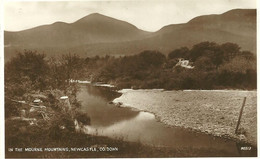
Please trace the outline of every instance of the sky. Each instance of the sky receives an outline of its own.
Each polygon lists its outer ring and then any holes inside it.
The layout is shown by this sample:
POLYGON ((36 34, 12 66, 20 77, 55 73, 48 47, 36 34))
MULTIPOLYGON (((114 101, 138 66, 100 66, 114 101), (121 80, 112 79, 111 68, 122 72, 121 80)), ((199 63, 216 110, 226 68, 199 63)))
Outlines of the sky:
POLYGON ((256 9, 256 0, 137 0, 123 0, 119 1, 117 0, 107 1, 99 0, 97 1, 9 1, 4 3, 4 30, 11 31, 18 31, 27 29, 42 25, 49 24, 59 21, 70 23, 74 22, 79 19, 92 13, 98 13, 131 23, 140 29, 147 31, 156 31, 166 25, 173 24, 185 23, 197 16, 211 14, 220 14, 232 9, 243 8, 256 9))

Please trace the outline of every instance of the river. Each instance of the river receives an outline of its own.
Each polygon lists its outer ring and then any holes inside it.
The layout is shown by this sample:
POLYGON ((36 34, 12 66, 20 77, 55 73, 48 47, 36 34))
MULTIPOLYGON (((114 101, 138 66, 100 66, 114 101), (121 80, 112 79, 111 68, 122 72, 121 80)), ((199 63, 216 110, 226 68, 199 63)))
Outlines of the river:
POLYGON ((80 84, 80 90, 77 96, 82 105, 81 111, 88 114, 91 119, 91 126, 88 126, 88 133, 93 135, 104 136, 116 139, 120 139, 126 141, 139 142, 143 144, 154 146, 168 147, 178 149, 202 149, 208 151, 215 151, 217 157, 220 152, 225 156, 256 156, 256 148, 252 147, 250 151, 242 151, 240 147, 248 147, 249 145, 236 142, 235 141, 214 136, 177 127, 169 127, 166 125, 157 121, 154 114, 137 110, 129 107, 120 107, 108 103, 121 95, 112 88, 93 86, 89 84, 80 84))

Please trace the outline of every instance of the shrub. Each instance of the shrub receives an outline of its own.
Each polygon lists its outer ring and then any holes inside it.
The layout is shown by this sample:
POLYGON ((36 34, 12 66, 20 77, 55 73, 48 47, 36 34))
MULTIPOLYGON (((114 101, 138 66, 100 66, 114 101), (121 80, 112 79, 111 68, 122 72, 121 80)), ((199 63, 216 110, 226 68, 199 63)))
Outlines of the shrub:
POLYGON ((89 116, 86 114, 88 113, 78 112, 75 114, 75 119, 80 122, 84 124, 85 125, 90 125, 91 124, 91 120, 89 116))

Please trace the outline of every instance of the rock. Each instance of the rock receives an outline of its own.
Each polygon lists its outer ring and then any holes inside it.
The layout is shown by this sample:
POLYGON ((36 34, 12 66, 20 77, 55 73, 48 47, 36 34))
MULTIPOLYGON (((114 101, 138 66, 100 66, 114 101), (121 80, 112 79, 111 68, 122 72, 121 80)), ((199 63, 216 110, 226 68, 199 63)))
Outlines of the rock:
POLYGON ((25 118, 26 116, 26 112, 23 108, 21 111, 20 109, 20 116, 21 118, 25 118))
POLYGON ((241 134, 239 135, 238 136, 239 140, 245 140, 246 139, 245 135, 241 134))
POLYGON ((29 111, 29 113, 31 113, 37 111, 45 111, 46 110, 46 106, 37 106, 39 107, 34 106, 36 107, 31 107, 29 111))
POLYGON ((38 99, 36 99, 32 102, 35 103, 42 103, 42 100, 38 99))
POLYGON ((70 102, 68 96, 63 96, 61 97, 60 98, 61 102, 63 106, 62 110, 63 109, 65 111, 71 110, 71 107, 70 102))
POLYGON ((46 96, 42 94, 31 94, 31 96, 38 99, 43 99, 41 100, 46 99, 47 99, 47 96, 46 96))
POLYGON ((67 97, 69 96, 64 96, 60 97, 60 99, 64 99, 64 100, 69 98, 67 97))

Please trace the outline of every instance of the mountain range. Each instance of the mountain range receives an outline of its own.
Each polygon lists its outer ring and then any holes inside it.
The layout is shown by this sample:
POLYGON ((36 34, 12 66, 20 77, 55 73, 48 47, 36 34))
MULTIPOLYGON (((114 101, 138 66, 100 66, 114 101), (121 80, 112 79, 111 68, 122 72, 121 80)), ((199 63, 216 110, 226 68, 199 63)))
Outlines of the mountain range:
POLYGON ((83 57, 100 55, 99 56, 109 55, 118 56, 130 55, 139 53, 144 50, 157 50, 165 54, 166 54, 175 49, 186 46, 191 47, 195 44, 205 41, 213 41, 219 43, 231 42, 236 43, 240 46, 242 50, 247 50, 256 53, 256 9, 236 9, 220 14, 205 15, 193 18, 189 22, 181 24, 174 24, 166 26, 155 32, 149 32, 139 29, 135 26, 127 22, 119 20, 96 13, 84 17, 73 23, 56 22, 49 25, 45 25, 21 31, 14 32, 6 31, 4 32, 5 60, 8 60, 18 52, 23 52, 23 50, 36 50, 39 52, 43 52, 47 55, 59 55, 65 53, 76 53, 83 57))

